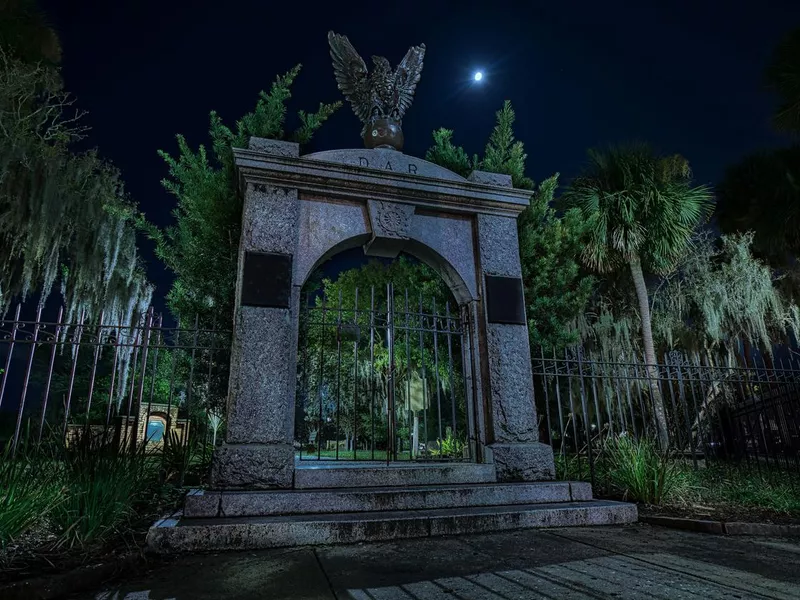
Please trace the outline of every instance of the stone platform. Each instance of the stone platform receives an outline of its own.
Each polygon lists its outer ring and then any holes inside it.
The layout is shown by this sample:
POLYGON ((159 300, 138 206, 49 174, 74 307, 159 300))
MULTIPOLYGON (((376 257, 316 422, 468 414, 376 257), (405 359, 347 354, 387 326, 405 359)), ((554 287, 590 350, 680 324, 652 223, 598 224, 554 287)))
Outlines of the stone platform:
POLYGON ((584 482, 542 482, 496 483, 492 465, 458 464, 423 465, 299 464, 295 473, 295 489, 251 491, 193 491, 188 493, 183 512, 157 522, 148 533, 148 545, 155 552, 166 553, 205 550, 251 549, 306 545, 320 545, 535 528, 618 524, 635 522, 638 516, 635 504, 593 500, 591 486, 584 482))

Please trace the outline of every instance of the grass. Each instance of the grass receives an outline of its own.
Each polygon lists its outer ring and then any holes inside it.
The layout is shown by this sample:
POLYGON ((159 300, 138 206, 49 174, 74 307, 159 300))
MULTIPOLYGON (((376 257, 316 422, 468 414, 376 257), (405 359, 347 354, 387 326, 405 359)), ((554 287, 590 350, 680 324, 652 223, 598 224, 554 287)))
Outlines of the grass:
POLYGON ((156 480, 156 472, 142 449, 134 453, 120 453, 116 448, 100 439, 87 437, 65 451, 64 463, 64 497, 51 512, 50 519, 59 536, 58 544, 69 547, 100 543, 117 533, 135 514, 136 504, 144 499, 156 480))
MULTIPOLYGON (((595 456, 594 469, 595 495, 627 500, 644 504, 693 512, 711 512, 723 515, 727 513, 745 517, 748 510, 763 511, 800 518, 800 474, 785 470, 758 470, 754 465, 711 462, 695 470, 689 461, 664 456, 653 441, 646 439, 636 440, 627 436, 608 440, 595 456)), ((586 456, 556 455, 556 471, 558 479, 591 481, 591 475, 586 456)))
POLYGON ((54 461, 28 454, 24 449, 14 457, 7 448, 0 461, 0 551, 4 551, 9 546, 43 520, 60 502, 62 489, 59 469, 54 461))
POLYGON ((695 471, 688 467, 684 468, 693 493, 687 494, 687 501, 705 504, 728 506, 757 508, 800 517, 800 475, 783 472, 765 472, 760 474, 752 468, 732 466, 721 464, 695 471))

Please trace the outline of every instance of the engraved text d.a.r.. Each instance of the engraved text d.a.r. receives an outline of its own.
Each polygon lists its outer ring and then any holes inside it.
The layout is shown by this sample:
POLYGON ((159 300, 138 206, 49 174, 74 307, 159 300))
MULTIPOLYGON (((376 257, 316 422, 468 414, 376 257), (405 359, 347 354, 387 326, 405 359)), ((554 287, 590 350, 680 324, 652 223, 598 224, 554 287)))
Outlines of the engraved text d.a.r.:
MULTIPOLYGON (((385 165, 373 165, 373 168, 378 168, 389 171, 397 171, 397 169, 392 165, 391 161, 387 161, 385 165)), ((418 170, 417 164, 412 163, 407 164, 407 172, 410 174, 416 174, 418 170)), ((367 157, 359 157, 359 166, 366 167, 370 167, 370 163, 367 157)))

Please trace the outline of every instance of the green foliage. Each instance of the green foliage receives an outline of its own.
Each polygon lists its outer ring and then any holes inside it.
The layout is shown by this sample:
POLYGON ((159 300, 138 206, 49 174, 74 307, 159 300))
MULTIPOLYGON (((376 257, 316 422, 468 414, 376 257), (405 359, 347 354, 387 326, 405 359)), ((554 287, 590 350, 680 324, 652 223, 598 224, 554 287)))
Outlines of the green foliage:
POLYGON ((731 341, 746 341, 769 352, 776 335, 785 335, 791 330, 800 331, 797 306, 786 302, 776 283, 776 278, 768 266, 754 257, 752 252, 753 234, 725 235, 715 242, 708 233, 700 233, 694 240, 689 252, 681 261, 675 273, 661 281, 652 294, 654 334, 665 350, 678 346, 692 350, 714 348, 731 341))
POLYGON ((443 128, 433 131, 434 145, 427 150, 425 159, 438 165, 446 168, 466 178, 476 168, 477 160, 477 156, 471 161, 463 148, 452 143, 453 130, 443 128))
POLYGON ((729 505, 739 507, 754 507, 794 515, 800 514, 800 481, 795 473, 779 472, 762 474, 751 469, 728 465, 724 463, 697 470, 684 469, 692 491, 692 500, 705 506, 712 505, 729 505))
POLYGON ((670 460, 668 456, 658 450, 658 444, 646 438, 638 440, 626 435, 608 440, 604 449, 606 475, 615 491, 626 500, 654 505, 660 505, 683 489, 687 483, 684 473, 677 463, 670 460))
POLYGON ((53 463, 36 454, 26 452, 24 448, 15 456, 11 455, 10 445, 0 457, 0 552, 33 527, 39 524, 60 501, 61 491, 60 479, 53 463))
POLYGON ((432 456, 438 456, 456 459, 462 458, 466 444, 464 440, 454 436, 451 427, 447 427, 446 436, 438 439, 438 449, 431 451, 432 456))
POLYGON ((774 115, 773 120, 775 127, 783 131, 800 134, 800 27, 789 33, 780 43, 775 50, 766 72, 767 81, 770 86, 779 96, 779 105, 774 115))
POLYGON ((14 298, 38 290, 43 305, 56 282, 60 284, 70 320, 85 309, 88 318, 96 318, 101 311, 116 322, 128 325, 149 302, 152 290, 139 263, 132 223, 127 215, 134 206, 124 191, 118 171, 97 156, 97 152, 74 153, 70 145, 82 137, 87 129, 80 125, 81 114, 72 108, 73 102, 62 89, 58 72, 40 63, 27 63, 15 57, 13 51, 0 47, 0 312, 5 312, 14 298))
POLYGON ((78 546, 101 542, 118 533, 121 526, 128 522, 135 513, 135 504, 141 500, 148 487, 154 480, 154 473, 149 467, 146 455, 142 449, 133 454, 121 452, 115 447, 104 440, 87 433, 66 450, 64 464, 64 488, 62 501, 53 508, 50 519, 59 532, 59 544, 67 547, 78 546))
POLYGON ((485 147, 483 160, 476 155, 470 160, 465 150, 452 142, 453 130, 440 129, 433 132, 434 144, 426 153, 426 159, 449 169, 465 177, 475 169, 510 175, 515 188, 534 190, 529 205, 518 220, 518 231, 529 328, 532 346, 558 349, 577 341, 578 335, 574 323, 584 310, 593 285, 593 280, 581 271, 578 258, 588 230, 586 221, 578 210, 568 210, 560 218, 551 207, 558 180, 557 174, 546 180, 536 189, 533 181, 525 175, 526 159, 523 142, 515 139, 513 128, 515 114, 510 102, 506 101, 496 115, 496 124, 485 147))
POLYGON ((725 234, 754 232, 753 248, 758 256, 765 259, 775 268, 786 270, 795 268, 795 258, 800 252, 800 144, 787 148, 760 152, 747 157, 728 169, 723 180, 717 187, 717 218, 721 229, 725 234))
POLYGON ((583 258, 588 267, 602 273, 612 271, 638 260, 646 271, 662 274, 669 273, 684 253, 695 230, 709 218, 713 209, 712 194, 707 186, 692 186, 690 169, 687 161, 678 155, 660 156, 644 145, 636 144, 623 147, 611 147, 605 151, 589 150, 589 163, 583 173, 570 184, 564 195, 564 206, 570 208, 579 208, 592 225, 583 258))
POLYGON ((238 195, 232 147, 246 148, 250 137, 293 140, 305 144, 341 103, 321 104, 315 113, 299 112, 300 127, 290 135, 285 134, 286 103, 291 98, 290 88, 300 69, 299 65, 276 79, 268 93, 261 91, 254 110, 237 121, 235 129, 228 128, 214 111, 210 116, 210 154, 202 144, 196 151, 191 149, 183 136, 177 135, 178 153, 176 157, 160 151, 169 168, 169 178, 164 180, 164 187, 177 198, 177 205, 173 212, 176 224, 163 230, 148 223, 142 214, 137 217, 138 224, 156 244, 156 254, 176 276, 167 298, 171 311, 186 324, 199 315, 202 323, 209 327, 217 317, 220 323, 228 323, 232 318, 238 249, 241 232, 242 198, 238 195))
POLYGON ((497 123, 492 132, 484 150, 484 157, 480 164, 480 169, 485 171, 506 174, 511 176, 513 186, 518 189, 534 189, 534 182, 525 175, 525 164, 527 155, 524 151, 524 143, 515 139, 513 128, 515 113, 508 99, 496 114, 497 123))
POLYGON ((559 218, 551 205, 557 185, 558 178, 557 174, 541 183, 531 199, 530 204, 520 216, 518 224, 520 252, 529 330, 532 349, 542 347, 545 351, 561 349, 578 341, 578 332, 574 326, 569 326, 583 313, 593 288, 593 279, 581 271, 578 257, 582 249, 588 227, 579 210, 573 209, 567 211, 559 218))
MULTIPOLYGON (((312 400, 305 402, 305 426, 310 433, 317 430, 320 419, 319 397, 324 394, 323 418, 334 416, 326 404, 336 398, 336 387, 325 392, 326 384, 336 382, 338 373, 342 373, 337 414, 341 432, 348 436, 371 429, 374 418, 373 406, 378 419, 385 419, 387 407, 386 389, 391 369, 385 331, 369 312, 371 306, 377 314, 387 312, 387 285, 392 283, 394 310, 401 326, 421 327, 419 312, 444 314, 448 308, 453 316, 459 315, 449 290, 437 272, 425 264, 402 255, 387 265, 374 259, 362 267, 341 272, 336 280, 322 279, 320 291, 307 284, 305 292, 318 293, 314 298, 317 307, 325 309, 325 327, 320 326, 323 311, 316 311, 311 326, 305 322, 306 314, 301 311, 300 349, 300 371, 297 379, 303 383, 298 389, 306 387, 312 400), (357 357, 353 345, 346 338, 340 358, 336 329, 339 320, 347 325, 357 322, 362 332, 369 332, 371 324, 375 323, 374 337, 362 338, 357 357), (404 315, 406 307, 411 314, 408 323, 404 315), (357 318, 353 309, 357 306, 360 311, 357 318), (358 389, 353 385, 357 379, 358 389), (374 387, 374 398, 370 390, 374 387)), ((446 334, 438 336, 438 365, 435 356, 433 335, 427 332, 419 339, 414 331, 407 337, 398 329, 394 368, 398 407, 406 407, 414 390, 413 377, 425 373, 428 408, 439 381, 443 392, 449 399, 449 390, 463 386, 460 352, 455 352, 452 375, 449 366, 446 334)), ((398 427, 408 427, 408 410, 398 408, 398 427)), ((386 429, 385 425, 376 429, 376 443, 384 442, 386 429)), ((429 413, 428 420, 431 433, 439 428, 434 415, 429 413)), ((463 398, 463 394, 455 391, 456 399, 463 398)), ((463 413, 463 406, 458 409, 459 416, 463 413)))

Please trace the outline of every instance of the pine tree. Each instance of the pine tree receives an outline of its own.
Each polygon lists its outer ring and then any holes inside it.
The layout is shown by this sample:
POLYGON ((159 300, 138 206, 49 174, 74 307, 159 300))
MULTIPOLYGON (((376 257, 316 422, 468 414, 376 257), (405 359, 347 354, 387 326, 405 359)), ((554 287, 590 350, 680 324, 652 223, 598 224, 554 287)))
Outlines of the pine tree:
MULTIPOLYGON (((518 223, 519 244, 529 330, 532 348, 560 349, 579 340, 576 324, 584 309, 593 287, 593 280, 580 270, 580 255, 588 225, 577 210, 566 211, 560 218, 551 207, 558 180, 557 174, 542 183, 532 194, 530 204, 520 216, 518 223)), ((523 142, 515 139, 513 128, 516 114, 508 100, 496 114, 496 124, 485 147, 483 160, 476 156, 470 161, 465 150, 452 142, 453 130, 440 129, 433 132, 434 144, 426 153, 426 159, 466 177, 474 169, 510 175, 515 188, 535 190, 534 182, 525 175, 526 159, 523 142)))
POLYGON ((237 257, 241 232, 242 198, 238 193, 232 147, 246 148, 251 136, 306 143, 342 103, 320 104, 316 112, 310 113, 302 111, 298 114, 300 125, 292 134, 284 131, 287 109, 286 104, 291 97, 291 86, 300 69, 299 64, 283 76, 277 77, 269 92, 261 92, 254 110, 237 121, 234 129, 227 127, 215 111, 210 114, 210 153, 203 144, 196 151, 191 149, 182 134, 177 136, 178 156, 159 151, 169 167, 169 176, 162 184, 178 200, 174 210, 175 224, 163 230, 150 224, 141 213, 137 218, 138 224, 156 244, 156 255, 176 276, 167 298, 170 309, 176 317, 186 323, 193 323, 196 316, 207 326, 227 327, 233 317, 237 257))
POLYGON ((455 146, 452 142, 453 130, 441 128, 433 132, 434 145, 426 151, 425 159, 438 165, 446 168, 466 178, 474 169, 477 162, 477 157, 471 162, 463 147, 455 146))

